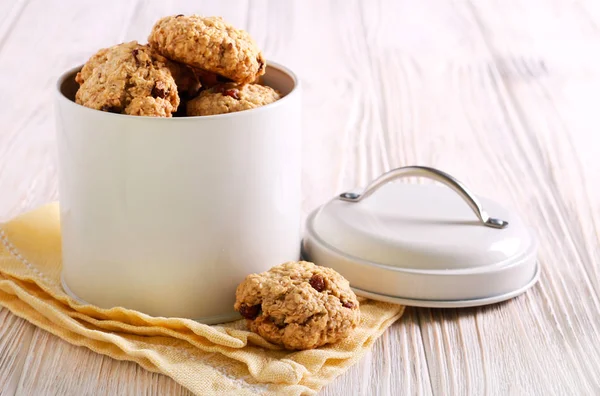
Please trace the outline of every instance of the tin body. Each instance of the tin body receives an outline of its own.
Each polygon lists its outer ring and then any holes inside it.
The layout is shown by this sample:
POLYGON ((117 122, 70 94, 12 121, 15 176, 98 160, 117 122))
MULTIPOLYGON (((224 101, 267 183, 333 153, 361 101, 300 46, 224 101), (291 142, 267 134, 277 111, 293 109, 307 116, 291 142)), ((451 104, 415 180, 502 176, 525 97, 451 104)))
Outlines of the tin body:
POLYGON ((263 80, 285 96, 276 102, 256 109, 221 115, 198 117, 162 118, 130 116, 93 110, 76 104, 73 100, 77 88, 74 77, 79 68, 67 72, 60 78, 56 100, 57 135, 59 154, 59 182, 63 259, 62 279, 65 290, 78 300, 103 308, 122 307, 137 310, 152 316, 190 318, 206 323, 224 322, 238 317, 233 308, 236 285, 249 273, 264 271, 282 262, 298 259, 300 253, 301 187, 301 107, 299 82, 293 73, 282 66, 270 64, 263 80))

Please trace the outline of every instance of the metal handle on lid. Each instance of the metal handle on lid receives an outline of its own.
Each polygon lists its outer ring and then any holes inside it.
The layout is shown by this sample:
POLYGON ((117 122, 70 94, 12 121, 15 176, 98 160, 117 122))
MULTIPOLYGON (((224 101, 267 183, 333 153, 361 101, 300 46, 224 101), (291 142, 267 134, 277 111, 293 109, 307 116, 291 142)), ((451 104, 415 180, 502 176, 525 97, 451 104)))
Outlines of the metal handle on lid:
POLYGON ((361 194, 347 192, 340 194, 339 199, 349 202, 359 202, 372 194, 382 186, 396 179, 406 177, 425 177, 441 183, 447 186, 456 192, 470 207, 479 219, 483 225, 494 228, 501 229, 508 226, 508 222, 497 218, 489 217, 487 213, 482 207, 477 198, 459 181, 448 174, 437 169, 421 166, 407 166, 394 169, 384 174, 369 184, 361 194))

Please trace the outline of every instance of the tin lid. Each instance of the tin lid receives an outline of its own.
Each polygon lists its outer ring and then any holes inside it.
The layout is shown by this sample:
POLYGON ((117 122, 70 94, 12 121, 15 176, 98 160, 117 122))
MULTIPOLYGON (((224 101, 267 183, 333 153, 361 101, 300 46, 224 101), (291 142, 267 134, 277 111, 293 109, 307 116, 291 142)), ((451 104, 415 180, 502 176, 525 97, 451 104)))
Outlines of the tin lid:
POLYGON ((539 277, 539 270, 536 258, 537 243, 532 233, 517 214, 491 200, 476 197, 462 183, 440 170, 418 166, 410 166, 393 170, 376 179, 362 192, 354 191, 341 194, 313 212, 308 219, 303 246, 304 257, 317 264, 333 268, 348 279, 356 294, 379 300, 415 306, 438 307, 462 307, 490 304, 517 296, 536 283, 539 277), (421 184, 389 183, 399 178, 415 176, 430 178, 443 184, 421 184))

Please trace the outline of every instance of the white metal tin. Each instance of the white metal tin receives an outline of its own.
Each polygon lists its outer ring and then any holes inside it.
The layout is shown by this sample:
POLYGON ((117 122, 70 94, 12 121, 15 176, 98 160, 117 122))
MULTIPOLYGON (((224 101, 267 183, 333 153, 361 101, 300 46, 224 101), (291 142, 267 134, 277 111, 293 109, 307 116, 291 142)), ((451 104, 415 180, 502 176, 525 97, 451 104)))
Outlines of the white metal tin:
POLYGON ((265 271, 273 266, 299 257, 300 243, 301 152, 300 87, 297 78, 287 69, 270 61, 264 82, 286 95, 279 101, 259 108, 230 114, 200 117, 162 118, 130 116, 97 111, 78 105, 72 100, 77 87, 73 78, 79 68, 67 72, 59 79, 56 106, 63 258, 63 282, 67 291, 79 300, 104 308, 126 307, 154 316, 191 318, 206 323, 217 323, 239 318, 233 309, 236 285, 249 273, 265 271))
MULTIPOLYGON (((337 198, 316 210, 309 216, 303 245, 306 259, 335 269, 348 279, 357 294, 381 300, 417 306, 442 307, 460 307, 487 304, 511 298, 523 292, 537 281, 539 273, 536 257, 537 243, 532 233, 517 214, 488 199, 478 199, 456 180, 452 179, 456 184, 452 189, 464 191, 463 197, 445 186, 430 184, 377 183, 378 191, 360 202, 350 202, 337 198), (503 229, 487 224, 491 220, 509 223, 503 229), (473 197, 473 207, 464 201, 468 197, 473 197), (481 209, 479 220, 473 212, 481 209), (498 218, 490 218, 483 208, 498 218)), ((413 175, 427 176, 432 170, 420 167, 409 167, 413 175)))

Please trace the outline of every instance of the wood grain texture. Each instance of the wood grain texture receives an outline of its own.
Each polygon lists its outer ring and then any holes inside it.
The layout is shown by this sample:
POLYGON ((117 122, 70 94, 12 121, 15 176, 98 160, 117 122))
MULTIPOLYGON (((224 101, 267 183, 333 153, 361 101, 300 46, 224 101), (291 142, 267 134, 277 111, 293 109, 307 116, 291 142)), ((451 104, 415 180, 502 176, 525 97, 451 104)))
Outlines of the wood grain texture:
POLYGON ((0 395, 4 396, 14 394, 21 376, 26 357, 28 353, 31 338, 36 328, 24 320, 12 315, 7 309, 0 307, 0 395))
MULTIPOLYGON (((594 1, 540 0, 524 1, 314 1, 106 1, 96 4, 71 1, 24 0, 0 3, 0 120, 0 221, 57 197, 52 93, 55 77, 65 69, 82 62, 98 48, 126 40, 144 41, 154 21, 165 14, 196 12, 221 16, 251 32, 270 60, 286 64, 298 73, 304 85, 303 106, 304 214, 342 190, 361 185, 391 167, 412 164, 438 166, 462 180, 475 191, 515 208, 535 231, 540 241, 541 281, 531 291, 508 302, 481 308, 453 310, 411 309, 379 339, 365 358, 321 392, 325 395, 358 394, 369 395, 600 394, 600 155, 600 111, 600 4, 594 1)), ((149 373, 131 363, 119 362, 70 345, 0 309, 0 394, 186 394, 185 390, 166 377, 149 373)))
POLYGON ((16 393, 20 395, 108 395, 126 394, 135 395, 191 395, 191 393, 167 377, 146 371, 134 363, 114 360, 108 357, 99 355, 85 348, 71 345, 40 329, 36 329, 31 341, 30 352, 27 357, 16 393))

